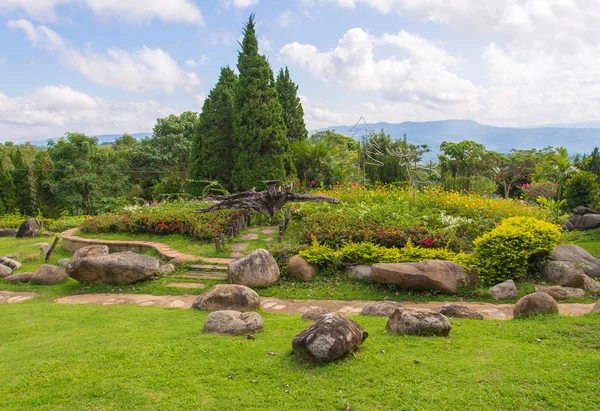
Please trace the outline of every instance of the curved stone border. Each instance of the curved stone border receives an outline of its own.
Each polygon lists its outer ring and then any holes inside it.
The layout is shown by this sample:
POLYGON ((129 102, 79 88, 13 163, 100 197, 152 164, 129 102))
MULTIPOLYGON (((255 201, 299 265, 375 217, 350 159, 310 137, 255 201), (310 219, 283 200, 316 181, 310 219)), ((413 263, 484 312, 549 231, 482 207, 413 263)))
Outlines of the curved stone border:
POLYGON ((160 242, 142 241, 101 240, 97 239, 85 238, 74 235, 78 228, 72 228, 61 233, 64 248, 72 252, 84 247, 92 245, 104 245, 108 246, 110 251, 115 252, 130 251, 138 253, 144 253, 150 248, 154 249, 160 254, 163 259, 171 261, 172 260, 180 264, 187 262, 202 260, 208 263, 219 264, 228 264, 235 260, 231 258, 213 258, 181 253, 160 242))

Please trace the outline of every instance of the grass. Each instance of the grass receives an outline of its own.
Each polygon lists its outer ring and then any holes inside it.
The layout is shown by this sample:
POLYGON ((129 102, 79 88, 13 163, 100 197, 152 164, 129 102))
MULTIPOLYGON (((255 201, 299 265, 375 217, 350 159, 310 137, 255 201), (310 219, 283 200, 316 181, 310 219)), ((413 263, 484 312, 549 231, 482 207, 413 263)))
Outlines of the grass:
POLYGON ((371 409, 392 410, 549 410, 596 409, 600 398, 597 388, 600 362, 600 316, 568 317, 549 317, 501 322, 497 321, 452 320, 453 328, 448 338, 431 338, 393 335, 384 331, 386 318, 352 317, 369 332, 369 337, 355 354, 328 365, 311 365, 291 355, 291 338, 307 326, 298 316, 264 313, 265 331, 254 340, 201 333, 205 313, 190 310, 119 306, 68 306, 39 301, 2 306, 0 345, 0 384, 3 394, 0 398, 0 409, 125 410, 149 409, 228 410, 367 410, 371 409))
POLYGON ((600 228, 596 229, 584 231, 575 231, 564 233, 563 238, 564 242, 569 243, 577 244, 585 249, 597 258, 600 258, 600 228))

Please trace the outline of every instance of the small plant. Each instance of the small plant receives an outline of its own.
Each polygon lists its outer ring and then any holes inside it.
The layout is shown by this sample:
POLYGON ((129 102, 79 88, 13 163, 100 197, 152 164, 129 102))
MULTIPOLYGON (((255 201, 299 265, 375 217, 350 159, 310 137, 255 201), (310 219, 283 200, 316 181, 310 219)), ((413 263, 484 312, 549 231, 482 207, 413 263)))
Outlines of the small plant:
POLYGON ((326 245, 319 244, 318 239, 313 236, 311 241, 311 245, 308 249, 300 251, 299 255, 306 260, 309 264, 316 264, 320 266, 326 266, 331 265, 337 262, 337 257, 335 252, 330 248, 326 245))

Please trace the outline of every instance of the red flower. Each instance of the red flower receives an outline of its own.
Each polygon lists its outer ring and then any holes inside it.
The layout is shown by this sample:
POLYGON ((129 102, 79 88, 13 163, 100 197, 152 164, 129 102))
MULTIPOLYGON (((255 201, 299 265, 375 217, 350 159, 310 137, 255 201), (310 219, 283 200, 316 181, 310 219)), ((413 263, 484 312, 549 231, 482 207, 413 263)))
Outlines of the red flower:
POLYGON ((311 185, 315 185, 316 183, 317 182, 313 179, 312 181, 311 179, 311 185))
POLYGON ((298 178, 295 182, 296 185, 299 185, 300 184, 300 180, 298 178))

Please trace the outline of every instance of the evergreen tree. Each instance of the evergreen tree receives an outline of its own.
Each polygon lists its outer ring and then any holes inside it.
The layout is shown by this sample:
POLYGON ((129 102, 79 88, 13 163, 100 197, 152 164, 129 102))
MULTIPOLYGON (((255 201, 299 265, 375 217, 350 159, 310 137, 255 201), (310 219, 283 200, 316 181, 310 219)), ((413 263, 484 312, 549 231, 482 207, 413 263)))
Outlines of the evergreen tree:
POLYGON ((234 144, 233 151, 234 167, 232 175, 232 182, 235 190, 264 187, 263 180, 285 180, 291 166, 290 145, 287 136, 281 108, 274 85, 273 73, 267 59, 258 53, 258 45, 255 29, 254 16, 251 15, 244 29, 244 36, 238 58, 239 79, 234 88, 234 144))
POLYGON ((15 189, 12 174, 8 169, 0 157, 0 215, 13 212, 15 208, 16 197, 15 196, 15 189))
POLYGON ((12 175, 15 189, 15 194, 16 200, 15 204, 21 214, 27 216, 33 216, 35 212, 35 205, 33 181, 33 177, 31 168, 25 158, 21 147, 18 146, 12 157, 12 161, 14 168, 12 175))
MULTIPOLYGON (((210 92, 203 105, 203 109, 196 124, 187 177, 191 180, 218 180, 226 189, 231 189, 231 176, 233 165, 233 154, 234 110, 233 106, 234 88, 238 78, 231 68, 223 67, 217 84, 210 92)), ((197 182, 188 184, 188 192, 200 196, 203 184, 197 182)))
POLYGON ((288 68, 280 69, 276 81, 275 86, 278 94, 278 98, 282 108, 282 112, 286 128, 288 140, 292 143, 297 140, 302 140, 308 138, 308 132, 305 125, 303 108, 300 99, 297 95, 298 86, 291 80, 288 68))

